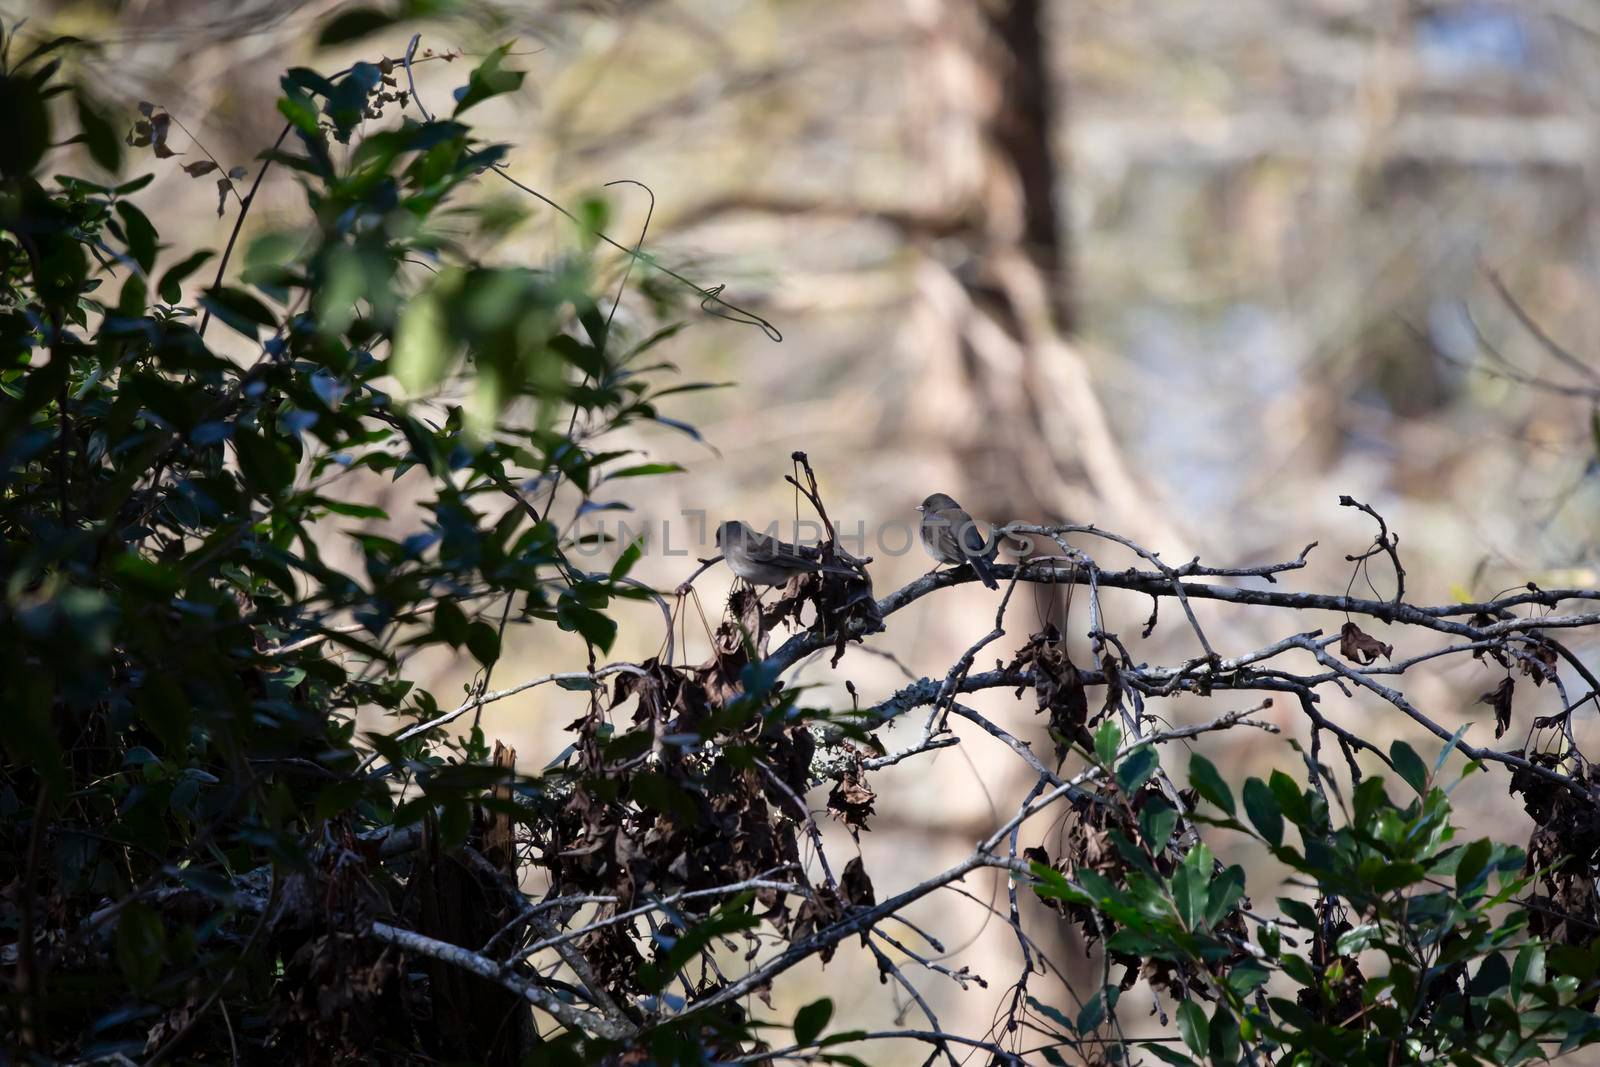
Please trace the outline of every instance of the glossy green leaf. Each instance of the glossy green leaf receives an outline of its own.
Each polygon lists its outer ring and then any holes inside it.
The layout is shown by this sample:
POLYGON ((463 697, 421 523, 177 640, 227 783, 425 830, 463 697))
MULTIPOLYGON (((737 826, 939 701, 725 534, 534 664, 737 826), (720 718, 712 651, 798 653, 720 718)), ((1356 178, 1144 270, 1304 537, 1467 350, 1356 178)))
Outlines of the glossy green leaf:
POLYGON ((797 1012, 793 1022, 793 1030, 796 1043, 803 1046, 812 1045, 820 1036, 832 1017, 834 1010, 833 1000, 825 997, 812 1002, 804 1006, 797 1012))
POLYGON ((1095 753, 1100 764, 1108 769, 1114 766, 1121 743, 1122 733, 1119 725, 1114 718, 1107 718, 1096 731, 1094 738, 1095 753))
POLYGON ((1243 787, 1243 800, 1246 812, 1251 822, 1267 841, 1275 847, 1283 843, 1284 823, 1277 801, 1271 789, 1260 778, 1250 777, 1243 787))
POLYGON ((1235 801, 1231 790, 1210 761, 1198 753, 1194 753, 1191 757, 1189 769, 1189 780, 1191 785, 1201 797, 1231 816, 1236 814, 1235 801))
POLYGON ((1151 776, 1159 766, 1159 760, 1154 746, 1146 744, 1136 748, 1126 755, 1116 770, 1116 780, 1124 793, 1130 795, 1137 791, 1151 776))
POLYGON ((95 163, 103 169, 114 173, 120 170, 122 158, 122 140, 102 107, 82 85, 74 89, 74 98, 82 139, 95 163))
POLYGON ((1403 741, 1395 740, 1390 747, 1390 757, 1395 769, 1406 782, 1420 794, 1426 793, 1429 774, 1427 767, 1412 747, 1403 741))
POLYGON ((1177 1018, 1180 1035, 1185 1044, 1198 1056, 1206 1056, 1210 1042, 1210 1032, 1209 1023, 1201 1006, 1196 1001, 1184 1000, 1177 1007, 1177 1018))
POLYGON ((523 72, 505 69, 503 65, 511 50, 509 43, 493 50, 471 74, 468 85, 457 91, 455 115, 459 116, 469 109, 484 101, 519 89, 525 76, 523 72))

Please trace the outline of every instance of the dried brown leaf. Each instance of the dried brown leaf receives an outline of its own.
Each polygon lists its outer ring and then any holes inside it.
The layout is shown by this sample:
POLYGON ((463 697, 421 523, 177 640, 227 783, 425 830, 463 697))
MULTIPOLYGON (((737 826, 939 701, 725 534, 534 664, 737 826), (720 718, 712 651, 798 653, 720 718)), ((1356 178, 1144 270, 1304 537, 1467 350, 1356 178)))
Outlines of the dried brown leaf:
POLYGON ((170 130, 171 116, 165 111, 154 113, 149 119, 151 144, 155 155, 159 158, 169 158, 179 154, 173 151, 167 144, 167 138, 170 130))
POLYGON ((859 831, 869 829, 865 822, 872 815, 876 796, 873 790, 862 781, 857 770, 850 770, 835 784, 829 795, 827 805, 829 813, 848 827, 853 837, 859 838, 859 831))
POLYGON ((1477 702, 1489 705, 1494 709, 1496 725, 1495 738, 1500 738, 1509 727, 1513 708, 1514 679, 1508 674, 1495 689, 1482 695, 1477 702))
POLYGON ((1393 647, 1364 632, 1352 621, 1347 621, 1341 629, 1340 653, 1344 658, 1362 666, 1368 666, 1374 663, 1380 655, 1386 658, 1392 658, 1393 647))
POLYGON ((861 857, 855 856, 847 863, 840 877, 840 895, 846 904, 859 907, 869 907, 876 904, 875 892, 871 881, 865 871, 861 857))
POLYGON ((1556 677, 1558 660, 1554 647, 1540 639, 1537 644, 1533 645, 1525 656, 1518 657, 1523 675, 1531 677, 1537 687, 1547 680, 1552 680, 1556 677))

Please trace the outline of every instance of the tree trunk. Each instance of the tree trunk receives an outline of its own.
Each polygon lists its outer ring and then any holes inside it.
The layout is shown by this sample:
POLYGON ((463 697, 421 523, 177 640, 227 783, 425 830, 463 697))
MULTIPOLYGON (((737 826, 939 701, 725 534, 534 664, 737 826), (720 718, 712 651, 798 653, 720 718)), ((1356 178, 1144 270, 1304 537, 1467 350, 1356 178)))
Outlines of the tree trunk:
POLYGON ((1048 5, 1041 0, 912 0, 912 12, 925 34, 929 54, 917 73, 926 74, 920 125, 929 130, 927 171, 936 215, 948 221, 918 270, 918 302, 903 335, 920 393, 911 400, 924 435, 950 456, 967 481, 957 488, 973 513, 1027 515, 1120 525, 1173 549, 1184 547, 1151 504, 1152 493, 1128 471, 1080 351, 1068 339, 1081 323, 1073 286, 1069 235, 1060 208, 1064 179, 1059 91, 1049 65, 1048 5))

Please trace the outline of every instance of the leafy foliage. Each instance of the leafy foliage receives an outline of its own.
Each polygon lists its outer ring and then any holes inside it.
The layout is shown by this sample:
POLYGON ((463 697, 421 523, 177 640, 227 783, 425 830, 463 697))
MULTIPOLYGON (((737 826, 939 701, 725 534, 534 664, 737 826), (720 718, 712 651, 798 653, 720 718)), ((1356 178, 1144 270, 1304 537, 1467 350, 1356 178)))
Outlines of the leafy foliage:
MULTIPOLYGON (((366 1058, 381 1051, 505 1059, 537 1041, 528 1027, 484 1022, 507 1004, 498 986, 434 969, 424 986, 390 947, 360 939, 374 918, 402 919, 436 937, 465 939, 452 923, 504 921, 496 874, 466 868, 451 850, 527 822, 542 825, 553 871, 596 889, 648 878, 596 851, 606 821, 676 818, 684 835, 720 822, 705 806, 710 779, 689 794, 676 774, 612 766, 638 757, 641 731, 609 736, 603 682, 593 679, 574 762, 537 782, 510 779, 475 732, 460 748, 407 725, 438 721, 440 701, 405 678, 405 659, 429 645, 459 649, 478 662, 483 692, 510 623, 561 628, 604 655, 615 637, 614 601, 652 595, 627 576, 637 550, 603 573, 584 569, 548 509, 559 481, 586 495, 607 477, 670 473, 594 444, 623 425, 659 419, 653 376, 598 304, 592 242, 543 267, 495 264, 491 252, 506 219, 460 198, 505 156, 458 118, 472 106, 521 84, 500 49, 471 73, 450 119, 384 115, 402 100, 389 59, 328 76, 298 68, 283 77, 284 137, 256 163, 292 172, 306 195, 304 224, 247 238, 237 283, 221 263, 210 286, 196 284, 212 253, 167 247, 136 200, 151 178, 42 177, 54 144, 81 139, 102 172, 116 172, 124 150, 107 111, 83 86, 62 83, 64 39, 32 50, 12 38, 0 96, 14 122, 0 161, 0 390, 0 570, 7 576, 0 631, 4 924, 15 933, 6 1034, 36 1056, 206 1054, 238 1041, 304 1062, 366 1058), (415 487, 416 513, 391 515, 367 502, 378 478, 415 487), (358 716, 375 711, 401 720, 367 739, 381 766, 358 745, 358 716), (444 905, 491 902, 473 915, 444 905), (233 1027, 212 1006, 226 996, 233 1027), (578 859, 555 859, 579 838, 578 859)), ((704 729, 739 732, 775 713, 774 744, 793 695, 767 709, 763 690, 704 729)), ((143 104, 125 143, 168 158, 169 114, 143 104)), ((681 938, 653 981, 619 937, 619 982, 659 990, 693 942, 681 938)), ((750 924, 749 899, 722 906, 728 922, 701 937, 750 924)), ((793 841, 770 832, 769 867, 794 855, 793 841)), ((719 791, 754 769, 707 768, 719 791)), ((328 27, 335 37, 363 28, 347 17, 328 27)))
MULTIPOLYGON (((1151 1041, 1142 1050, 1166 1064, 1334 1061, 1361 1064, 1434 1061, 1516 1064, 1587 1044, 1600 1036, 1594 940, 1562 946, 1536 936, 1552 923, 1524 904, 1536 877, 1524 850, 1482 838, 1461 842, 1452 821, 1448 787, 1434 781, 1454 746, 1447 743, 1431 770, 1408 744, 1396 741, 1389 756, 1404 785, 1402 802, 1391 799, 1393 784, 1378 776, 1361 779, 1348 805, 1331 809, 1325 787, 1303 788, 1281 770, 1243 783, 1245 823, 1235 813, 1231 792, 1204 756, 1193 755, 1188 772, 1194 789, 1179 798, 1193 823, 1245 835, 1295 873, 1301 892, 1277 899, 1278 918, 1262 917, 1245 895, 1245 872, 1237 865, 1224 868, 1203 841, 1170 836, 1181 816, 1157 788, 1131 789, 1129 767, 1148 746, 1119 754, 1113 741, 1101 755, 1113 787, 1078 801, 1067 855, 1052 863, 1042 849, 1029 850, 1037 896, 1080 926, 1085 937, 1103 939, 1109 959, 1125 967, 1121 982, 1102 991, 1109 1003, 1141 977, 1173 1000, 1183 1048, 1151 1041), (1299 847, 1285 839, 1289 826, 1299 833, 1299 847)), ((1057 1014, 1057 1047, 1074 1046, 1105 1023, 1093 1001, 1075 1023, 1057 1014)))

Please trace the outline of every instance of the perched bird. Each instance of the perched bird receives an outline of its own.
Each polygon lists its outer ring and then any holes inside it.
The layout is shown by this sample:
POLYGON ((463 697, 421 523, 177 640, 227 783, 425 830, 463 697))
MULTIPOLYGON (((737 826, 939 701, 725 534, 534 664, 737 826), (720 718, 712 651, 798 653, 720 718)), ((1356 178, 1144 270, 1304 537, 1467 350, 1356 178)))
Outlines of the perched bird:
POLYGON ((742 521, 727 521, 720 524, 715 536, 716 543, 735 575, 755 585, 782 586, 794 576, 819 570, 853 576, 855 572, 839 566, 825 565, 818 560, 808 558, 795 546, 757 532, 742 521))
POLYGON ((941 563, 959 564, 970 563, 980 580, 990 589, 998 589, 993 567, 998 548, 998 539, 988 525, 977 522, 949 495, 936 493, 927 497, 916 510, 922 513, 920 532, 921 541, 930 555, 941 563))

